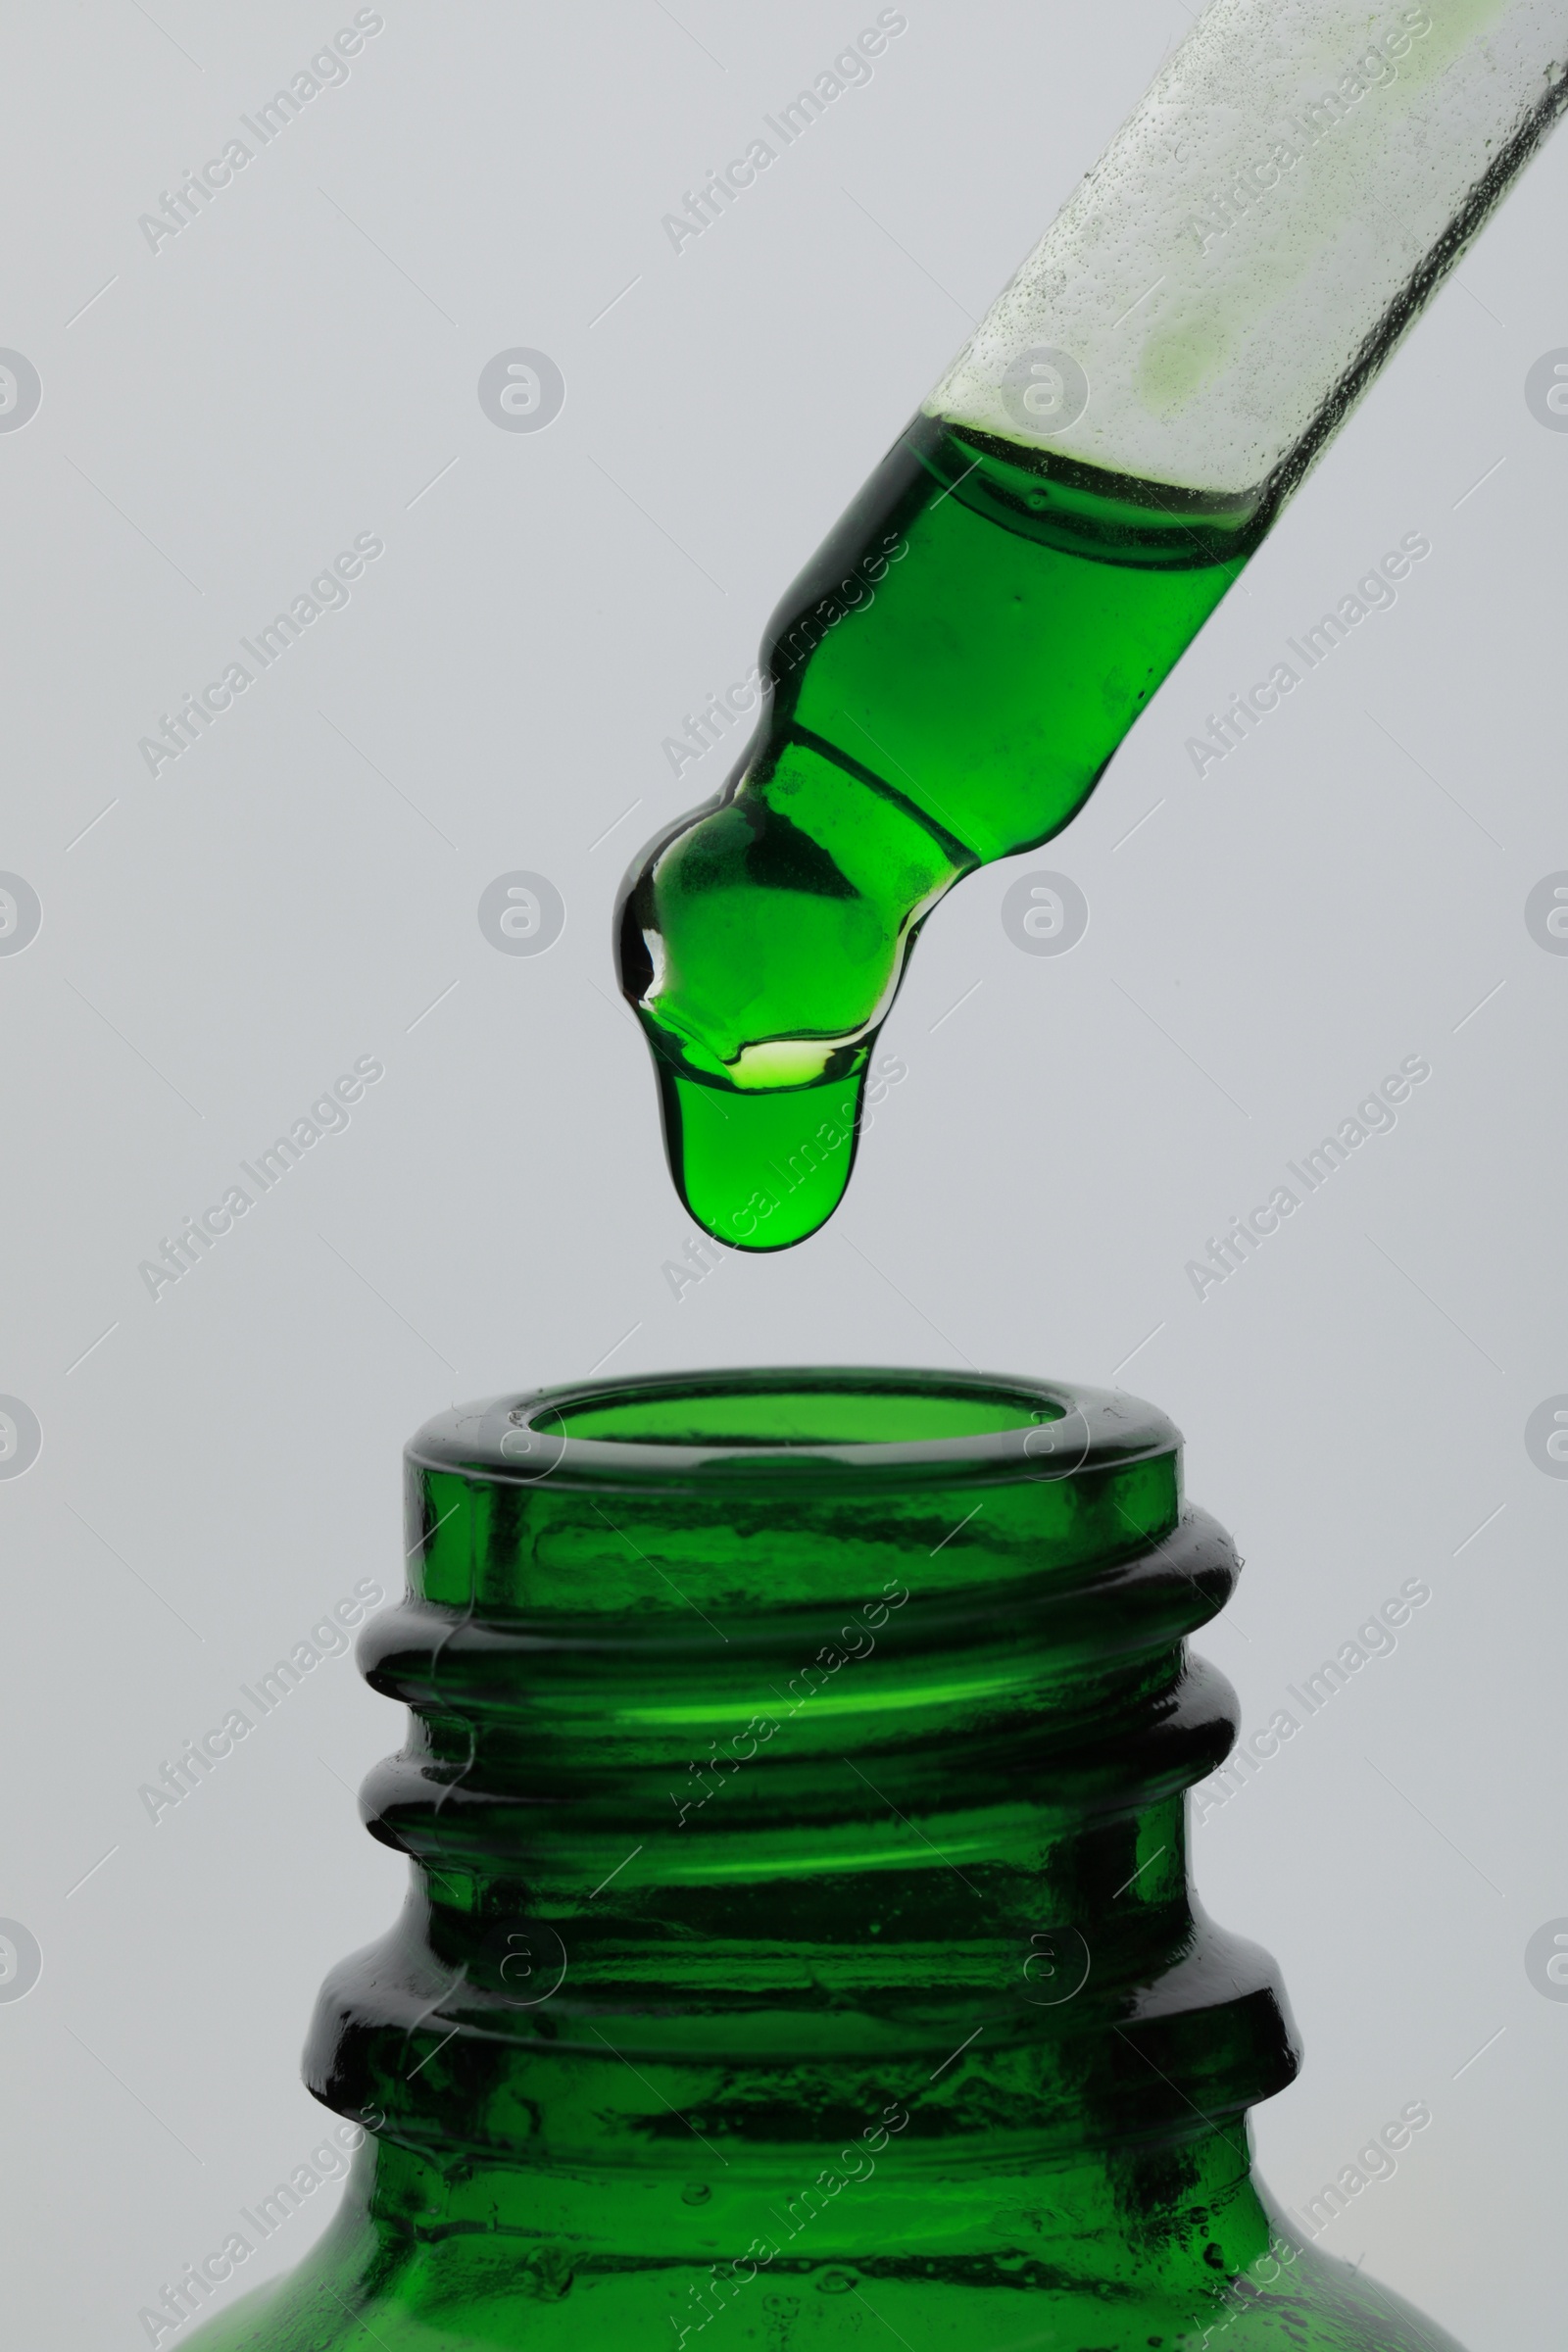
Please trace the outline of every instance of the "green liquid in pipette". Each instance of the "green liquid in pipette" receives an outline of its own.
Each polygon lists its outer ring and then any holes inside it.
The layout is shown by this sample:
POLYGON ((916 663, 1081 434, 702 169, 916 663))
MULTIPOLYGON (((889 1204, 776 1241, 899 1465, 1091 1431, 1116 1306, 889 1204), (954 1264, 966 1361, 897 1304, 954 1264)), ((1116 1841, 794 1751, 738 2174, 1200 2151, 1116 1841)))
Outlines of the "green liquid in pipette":
POLYGON ((627 880, 619 927, 622 983, 654 1050, 672 1175, 693 1217, 718 1240, 749 1250, 788 1247, 819 1229, 841 1200, 853 1163, 865 1072, 915 935, 935 901, 972 868, 1046 842, 1075 815, 1124 736, 1251 554, 1270 520, 1257 497, 1227 498, 1127 480, 921 416, 902 438, 785 599, 763 638, 762 674, 772 684, 754 742, 721 798, 665 832, 627 880))

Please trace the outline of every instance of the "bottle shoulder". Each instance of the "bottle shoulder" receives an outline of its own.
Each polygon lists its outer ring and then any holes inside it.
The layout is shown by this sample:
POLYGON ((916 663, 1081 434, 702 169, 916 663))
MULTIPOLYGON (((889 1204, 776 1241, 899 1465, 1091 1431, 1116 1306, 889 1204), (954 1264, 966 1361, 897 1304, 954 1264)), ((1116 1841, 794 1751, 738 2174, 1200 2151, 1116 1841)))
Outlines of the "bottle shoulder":
POLYGON ((872 2255, 759 2266, 663 2259, 573 2262, 568 2249, 476 2233, 437 2242, 374 2235, 362 2227, 349 2243, 334 2230, 294 2274, 247 2295, 186 2341, 186 2352, 355 2352, 371 2340, 390 2352, 621 2352, 628 2343, 681 2347, 709 2333, 774 2352, 863 2352, 868 2313, 917 2352, 961 2342, 967 2352, 1011 2352, 1021 2342, 1091 2344, 1101 2352, 1463 2352, 1456 2340, 1360 2269, 1281 2229, 1270 2233, 1270 2256, 1190 2293, 1172 2293, 1170 2278, 1133 2263, 1112 2286, 1099 2261, 1078 2277, 1067 2264, 1049 2272, 1023 2261, 944 2260, 937 2250, 915 2264, 872 2255))

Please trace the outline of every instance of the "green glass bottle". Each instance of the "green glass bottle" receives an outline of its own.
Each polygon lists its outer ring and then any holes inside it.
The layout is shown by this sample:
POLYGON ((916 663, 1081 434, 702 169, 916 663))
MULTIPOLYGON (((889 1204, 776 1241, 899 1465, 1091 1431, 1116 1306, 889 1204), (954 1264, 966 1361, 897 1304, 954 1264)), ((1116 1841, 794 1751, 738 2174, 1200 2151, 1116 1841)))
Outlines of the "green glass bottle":
POLYGON ((369 1681, 411 1707, 409 1741, 366 1785, 368 1824, 414 1864, 399 1925, 330 1977, 306 2052, 312 2091, 368 2132, 334 2222, 297 2272, 209 2320, 192 2352, 676 2352, 693 2341, 777 2352, 862 2352, 889 2337, 909 2352, 1455 2352, 1451 2339, 1307 2241, 1251 2179, 1245 2114, 1296 2072, 1294 2033, 1267 1957, 1205 1919, 1187 1887, 1185 1795, 1230 1749, 1234 1694, 1185 1642, 1227 1599, 1240 1563, 1219 1526, 1183 1502, 1178 1433, 1129 1397, 1037 1382, 903 1371, 788 1371, 602 1382, 457 1410, 430 1423, 407 1449, 411 1591, 361 1642, 369 1681))
POLYGON ((758 1251, 798 1244, 831 1215, 849 1181, 874 1045, 924 919, 951 886, 982 864, 1045 843, 1072 819, 1123 739, 1388 357, 1561 112, 1568 90, 1568 25, 1536 0, 1415 0, 1379 18, 1353 0, 1222 0, 1208 8, 772 617, 759 661, 764 700, 754 738, 717 799, 664 829, 627 874, 616 918, 620 981, 652 1047, 671 1172, 693 1217, 720 1242, 758 1251))

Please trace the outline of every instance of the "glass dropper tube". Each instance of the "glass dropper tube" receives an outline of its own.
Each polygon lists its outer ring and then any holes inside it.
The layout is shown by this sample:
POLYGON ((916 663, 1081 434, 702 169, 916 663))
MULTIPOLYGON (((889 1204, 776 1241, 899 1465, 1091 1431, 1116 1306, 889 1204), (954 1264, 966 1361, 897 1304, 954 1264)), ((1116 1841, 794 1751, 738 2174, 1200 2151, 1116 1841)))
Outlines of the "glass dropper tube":
POLYGON ((1141 712, 1277 517, 1281 507, 1556 119, 1568 94, 1568 0, 1416 0, 1380 12, 1343 0, 1215 0, 779 606, 762 638, 759 727, 717 800, 664 829, 627 876, 617 913, 621 981, 653 1050, 670 1165, 686 1206, 713 1238, 748 1250, 786 1248, 817 1230, 842 1199, 858 1146, 867 1080, 894 1074, 874 1051, 915 936, 945 891, 979 865, 1043 844, 1071 820, 1141 712))

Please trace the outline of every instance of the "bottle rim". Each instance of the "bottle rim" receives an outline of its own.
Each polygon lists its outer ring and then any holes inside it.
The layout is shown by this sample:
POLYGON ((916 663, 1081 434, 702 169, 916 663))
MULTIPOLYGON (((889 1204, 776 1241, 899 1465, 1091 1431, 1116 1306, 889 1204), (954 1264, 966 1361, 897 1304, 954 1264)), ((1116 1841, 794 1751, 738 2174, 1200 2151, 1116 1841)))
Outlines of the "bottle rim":
POLYGON ((501 1483, 652 1487, 777 1484, 798 1493, 802 1481, 819 1478, 839 1492, 864 1483, 1054 1482, 1175 1452, 1181 1434, 1159 1409, 1123 1392, 1027 1377, 904 1367, 784 1366, 650 1374, 553 1386, 455 1406, 422 1426, 405 1449, 411 1466, 501 1483))

